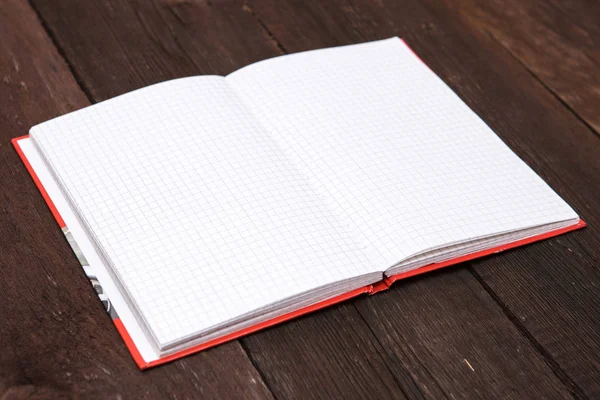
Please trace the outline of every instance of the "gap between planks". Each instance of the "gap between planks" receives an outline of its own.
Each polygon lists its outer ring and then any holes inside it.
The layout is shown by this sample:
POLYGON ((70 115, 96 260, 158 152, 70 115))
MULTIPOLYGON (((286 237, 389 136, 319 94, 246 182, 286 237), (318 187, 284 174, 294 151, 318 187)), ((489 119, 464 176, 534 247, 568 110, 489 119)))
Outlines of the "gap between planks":
POLYGON ((570 392, 578 398, 588 398, 580 387, 569 377, 552 356, 521 322, 519 317, 514 313, 475 270, 471 265, 468 265, 468 269, 482 287, 498 305, 504 314, 511 322, 517 330, 536 350, 546 362, 552 371, 557 377, 567 388, 570 392))
POLYGON ((539 76, 525 63, 521 60, 505 45, 489 30, 483 31, 518 64, 526 71, 547 91, 586 127, 600 140, 600 133, 589 123, 569 104, 539 76))
POLYGON ((58 41, 53 31, 48 25, 32 2, 31 0, 27 0, 28 5, 32 9, 44 31, 49 38, 59 55, 63 60, 67 66, 70 73, 73 77, 78 86, 92 105, 96 103, 87 86, 83 82, 81 78, 76 69, 67 56, 64 50, 58 41))

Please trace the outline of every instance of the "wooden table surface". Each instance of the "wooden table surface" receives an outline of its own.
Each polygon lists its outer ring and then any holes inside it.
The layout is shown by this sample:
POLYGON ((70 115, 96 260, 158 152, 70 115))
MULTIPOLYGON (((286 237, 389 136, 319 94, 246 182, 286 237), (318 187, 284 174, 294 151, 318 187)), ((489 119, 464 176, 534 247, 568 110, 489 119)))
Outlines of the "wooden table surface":
POLYGON ((600 25, 600 3, 590 0, 338 0, 334 1, 220 0, 30 0, 1 0, 0 5, 0 317, 0 398, 109 398, 113 399, 168 398, 432 398, 600 398, 600 25), (403 37, 422 59, 590 224, 584 230, 395 284, 390 291, 351 301, 146 372, 139 371, 9 141, 25 133, 34 124, 156 82, 197 74, 226 74, 255 61, 287 53, 385 38, 396 35, 403 37))

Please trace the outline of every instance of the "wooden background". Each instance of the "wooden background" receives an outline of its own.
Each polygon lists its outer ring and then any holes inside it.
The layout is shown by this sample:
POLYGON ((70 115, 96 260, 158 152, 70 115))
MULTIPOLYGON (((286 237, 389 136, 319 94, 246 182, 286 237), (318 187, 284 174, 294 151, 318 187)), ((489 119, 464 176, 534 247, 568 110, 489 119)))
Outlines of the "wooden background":
POLYGON ((333 1, 221 0, 95 0, 0 0, 0 317, 0 399, 39 398, 261 398, 516 398, 600 398, 600 70, 600 4, 591 0, 337 0, 333 1), (401 37, 530 165, 581 214, 589 228, 537 244, 395 284, 391 290, 372 297, 363 297, 146 372, 139 372, 34 185, 8 140, 26 133, 32 125, 152 83, 193 74, 226 74, 257 60, 304 50, 385 38, 396 35, 401 37))

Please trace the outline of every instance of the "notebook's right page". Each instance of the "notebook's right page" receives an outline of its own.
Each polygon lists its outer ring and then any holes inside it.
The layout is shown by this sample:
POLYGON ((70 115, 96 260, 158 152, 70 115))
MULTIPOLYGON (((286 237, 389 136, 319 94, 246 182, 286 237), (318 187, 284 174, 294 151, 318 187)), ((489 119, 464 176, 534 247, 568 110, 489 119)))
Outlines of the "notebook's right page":
POLYGON ((299 167, 317 184, 330 202, 347 217, 347 222, 359 231, 364 245, 377 253, 383 267, 389 267, 418 252, 475 238, 578 218, 575 212, 539 177, 509 149, 481 119, 398 38, 376 42, 308 52, 272 59, 249 66, 227 77, 230 84, 247 103, 258 118, 299 167))

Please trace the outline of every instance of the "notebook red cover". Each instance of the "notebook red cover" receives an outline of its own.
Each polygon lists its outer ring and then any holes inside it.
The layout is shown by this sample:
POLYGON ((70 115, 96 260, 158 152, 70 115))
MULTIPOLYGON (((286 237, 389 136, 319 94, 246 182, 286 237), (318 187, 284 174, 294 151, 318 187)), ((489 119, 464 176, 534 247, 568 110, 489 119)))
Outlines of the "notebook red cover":
MULTIPOLYGON (((289 313, 204 343, 155 360, 148 361, 142 356, 130 334, 116 312, 111 312, 113 322, 139 368, 146 369, 172 361, 180 358, 227 342, 312 312, 363 294, 371 295, 387 289, 396 281, 418 275, 438 269, 482 257, 549 238, 582 228, 587 225, 583 220, 579 220, 577 224, 546 233, 474 253, 450 260, 425 266, 417 269, 400 274, 391 276, 373 285, 369 285, 289 313)), ((20 140, 29 139, 29 135, 12 139, 12 143, 21 159, 47 204, 56 221, 63 230, 67 229, 65 222, 20 145, 20 140)))

